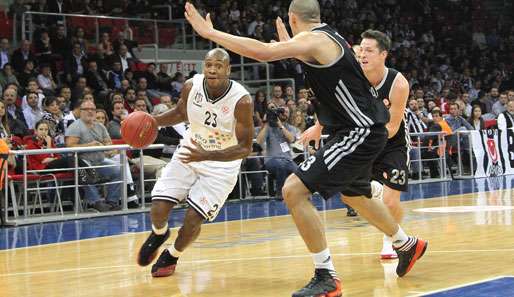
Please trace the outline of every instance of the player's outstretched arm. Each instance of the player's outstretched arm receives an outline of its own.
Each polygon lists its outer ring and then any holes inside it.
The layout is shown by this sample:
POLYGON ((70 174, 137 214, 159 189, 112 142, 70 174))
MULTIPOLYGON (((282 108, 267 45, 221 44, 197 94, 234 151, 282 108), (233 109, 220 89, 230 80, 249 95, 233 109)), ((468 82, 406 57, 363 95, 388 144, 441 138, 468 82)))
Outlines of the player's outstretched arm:
POLYGON ((390 104, 391 104, 389 109, 390 115, 390 121, 386 125, 388 133, 388 138, 392 138, 398 131, 401 122, 404 117, 405 109, 407 102, 409 94, 409 84, 405 77, 401 74, 398 74, 398 77, 392 86, 391 95, 389 99, 390 104))
POLYGON ((249 95, 245 95, 238 102, 235 107, 236 129, 235 133, 238 141, 238 144, 222 150, 214 151, 206 151, 198 144, 192 140, 194 147, 188 146, 184 146, 189 152, 181 153, 180 158, 184 163, 197 162, 205 160, 218 161, 231 161, 241 159, 247 157, 252 151, 252 146, 254 130, 253 121, 253 103, 249 95))
POLYGON ((303 61, 309 61, 313 60, 313 50, 319 44, 315 39, 315 34, 308 32, 303 32, 286 41, 277 42, 271 43, 266 43, 253 39, 233 35, 214 29, 208 13, 205 20, 198 12, 192 4, 188 2, 185 6, 185 17, 197 33, 203 37, 209 39, 227 49, 238 54, 260 61, 272 61, 290 58, 297 58, 303 61))
POLYGON ((159 115, 155 116, 154 117, 157 122, 157 125, 163 127, 174 125, 183 122, 187 120, 187 103, 189 94, 193 84, 191 78, 185 82, 181 92, 180 98, 175 108, 159 115))

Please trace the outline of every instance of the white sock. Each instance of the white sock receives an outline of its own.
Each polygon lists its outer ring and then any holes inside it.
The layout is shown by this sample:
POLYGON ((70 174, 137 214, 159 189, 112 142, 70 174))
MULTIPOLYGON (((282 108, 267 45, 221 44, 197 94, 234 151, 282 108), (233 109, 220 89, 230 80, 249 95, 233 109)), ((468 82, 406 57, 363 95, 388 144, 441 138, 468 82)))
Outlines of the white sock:
POLYGON ((326 248, 326 249, 318 253, 312 254, 313 259, 314 263, 316 269, 328 269, 333 277, 334 275, 335 277, 335 270, 330 253, 329 248, 326 248))
POLYGON ((393 246, 397 248, 400 247, 407 242, 409 238, 400 226, 398 226, 398 231, 392 237, 392 242, 393 246))
POLYGON ((393 240, 392 237, 385 235, 384 234, 383 241, 383 247, 386 248, 386 247, 390 249, 392 249, 392 244, 393 240))
POLYGON ((172 245, 168 248, 168 250, 173 257, 178 258, 179 258, 182 253, 182 251, 177 251, 179 250, 175 249, 174 244, 172 245))
POLYGON ((166 223, 164 227, 159 229, 160 228, 154 227, 156 226, 152 224, 152 229, 154 233, 158 235, 162 235, 166 233, 168 229, 168 223, 166 223))

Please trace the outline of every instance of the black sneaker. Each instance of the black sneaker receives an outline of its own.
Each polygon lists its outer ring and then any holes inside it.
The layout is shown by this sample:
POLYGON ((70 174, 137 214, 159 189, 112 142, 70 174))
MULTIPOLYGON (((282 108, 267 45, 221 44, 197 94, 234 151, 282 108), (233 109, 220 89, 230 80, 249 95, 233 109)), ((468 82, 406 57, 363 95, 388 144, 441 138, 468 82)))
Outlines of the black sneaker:
POLYGON ((91 207, 96 210, 100 212, 106 212, 112 210, 112 206, 110 204, 103 202, 105 201, 99 200, 95 202, 91 207))
POLYGON ((140 206, 137 200, 131 200, 133 201, 129 201, 127 204, 127 207, 130 209, 135 209, 140 207, 140 206))
POLYGON ((174 273, 178 259, 178 258, 172 256, 168 250, 166 248, 161 254, 155 264, 152 266, 151 273, 153 277, 166 277, 171 275, 174 273))
POLYGON ((111 205, 111 209, 109 210, 113 211, 117 211, 122 210, 121 204, 120 206, 118 202, 116 202, 107 200, 106 202, 111 205))
POLYGON ((89 184, 96 184, 97 182, 97 173, 95 169, 86 169, 86 173, 88 180, 89 184))
POLYGON ((349 206, 347 206, 347 216, 350 217, 354 217, 358 215, 358 214, 354 209, 349 206))
POLYGON ((154 259, 157 256, 157 252, 160 246, 168 239, 170 235, 169 228, 164 235, 157 235, 152 231, 150 235, 143 244, 139 250, 138 257, 137 261, 140 266, 146 266, 150 264, 154 259))
POLYGON ((415 262, 421 258, 424 254, 426 250, 428 245, 428 241, 414 237, 409 237, 408 241, 401 246, 397 248, 393 247, 396 252, 398 256, 398 264, 396 272, 399 277, 402 277, 409 272, 412 268, 415 262))
POLYGON ((292 297, 338 297, 342 296, 342 288, 340 280, 337 278, 333 277, 328 269, 315 269, 315 275, 307 285, 303 288, 296 292, 292 294, 292 297))

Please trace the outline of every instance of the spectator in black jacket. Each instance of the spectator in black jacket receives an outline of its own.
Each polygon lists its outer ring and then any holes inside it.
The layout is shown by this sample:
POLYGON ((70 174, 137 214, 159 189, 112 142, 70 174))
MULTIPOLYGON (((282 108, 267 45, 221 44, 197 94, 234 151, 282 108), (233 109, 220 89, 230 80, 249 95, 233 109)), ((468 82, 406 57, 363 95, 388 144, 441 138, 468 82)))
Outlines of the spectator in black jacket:
POLYGON ((54 51, 54 53, 59 55, 61 59, 63 59, 68 55, 69 55, 72 49, 72 47, 71 43, 69 39, 66 35, 66 31, 64 25, 58 25, 56 31, 55 35, 52 37, 51 42, 52 48, 54 51))
POLYGON ((78 43, 74 43, 71 55, 68 55, 65 60, 64 66, 64 70, 67 82, 70 83, 76 80, 79 76, 83 75, 86 69, 86 56, 82 52, 81 45, 78 43))
MULTIPOLYGON (((31 49, 31 45, 30 41, 26 40, 23 40, 20 47, 13 52, 12 57, 12 63, 14 68, 17 73, 21 73, 24 69, 25 64, 27 60, 35 61, 36 59, 35 55, 32 53, 31 49)), ((36 66, 38 65, 33 65, 36 66)))
POLYGON ((22 137, 28 135, 28 131, 23 112, 20 108, 16 106, 17 92, 14 88, 7 88, 3 93, 3 102, 4 102, 7 115, 8 124, 10 129, 11 134, 22 137))
POLYGON ((121 62, 117 61, 115 61, 112 65, 112 70, 108 72, 107 78, 108 80, 108 86, 110 89, 117 90, 121 90, 122 88, 122 82, 124 78, 123 75, 122 67, 121 66, 121 62))
POLYGON ((109 88, 107 84, 107 79, 104 74, 103 71, 98 69, 97 61, 91 59, 88 63, 88 69, 85 75, 87 82, 88 86, 92 88, 94 91, 95 98, 97 99, 96 102, 97 107, 101 108, 105 108, 107 105, 105 101, 107 95, 109 91, 109 88))

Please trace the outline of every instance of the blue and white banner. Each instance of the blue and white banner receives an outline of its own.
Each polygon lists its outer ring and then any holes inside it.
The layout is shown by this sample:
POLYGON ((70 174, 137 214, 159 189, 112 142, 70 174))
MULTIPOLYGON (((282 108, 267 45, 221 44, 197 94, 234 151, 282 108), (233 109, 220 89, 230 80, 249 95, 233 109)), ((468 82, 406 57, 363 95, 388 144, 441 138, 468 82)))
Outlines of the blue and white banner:
POLYGON ((471 135, 473 147, 473 152, 476 161, 474 165, 475 168, 474 177, 487 177, 514 174, 514 129, 502 130, 498 130, 493 130, 472 131, 471 135))

